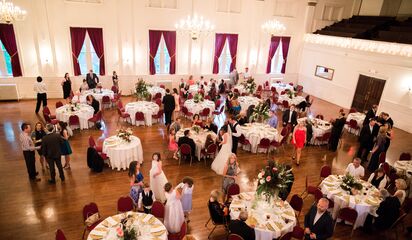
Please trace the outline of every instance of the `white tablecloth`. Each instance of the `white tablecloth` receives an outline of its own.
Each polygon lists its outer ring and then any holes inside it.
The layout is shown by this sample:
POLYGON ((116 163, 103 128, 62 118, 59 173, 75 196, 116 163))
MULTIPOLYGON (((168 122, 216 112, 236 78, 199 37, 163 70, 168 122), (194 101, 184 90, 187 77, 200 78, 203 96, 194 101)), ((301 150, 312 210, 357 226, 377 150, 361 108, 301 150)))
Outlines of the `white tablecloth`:
POLYGON ((152 99, 156 94, 157 93, 161 93, 161 99, 162 99, 164 95, 165 97, 165 89, 162 88, 157 86, 151 86, 153 87, 149 87, 147 88, 148 92, 152 95, 152 99))
POLYGON ((119 170, 123 169, 127 169, 131 161, 137 161, 142 164, 143 160, 143 153, 142 146, 141 142, 139 138, 135 136, 131 136, 131 142, 126 142, 116 136, 112 136, 104 140, 102 151, 110 158, 110 162, 112 169, 116 168, 119 170))
POLYGON ((140 101, 136 102, 132 102, 125 105, 125 111, 129 113, 132 121, 132 124, 135 125, 135 124, 138 126, 142 124, 144 125, 151 126, 152 124, 152 115, 153 115, 157 114, 159 110, 159 106, 155 103, 153 102, 143 101, 140 101), (135 120, 135 116, 136 112, 142 112, 144 115, 145 121, 144 123, 135 120))
POLYGON ((234 89, 237 89, 240 95, 241 95, 241 94, 246 92, 247 94, 247 92, 244 86, 239 84, 235 86, 234 89))
POLYGON ((56 109, 56 118, 60 121, 62 121, 68 123, 69 121, 69 117, 72 115, 76 115, 79 117, 80 123, 80 129, 88 129, 88 121, 92 116, 93 118, 94 111, 93 107, 90 106, 86 104, 79 104, 77 108, 75 106, 74 111, 71 110, 71 104, 67 104, 63 106, 56 109))
POLYGON ((399 174, 404 175, 408 172, 412 172, 412 161, 396 161, 393 166, 399 174))
POLYGON ((199 114, 203 109, 208 108, 210 109, 210 115, 215 109, 215 104, 214 102, 209 100, 205 100, 202 102, 195 103, 193 99, 189 99, 184 102, 184 106, 187 107, 188 111, 194 114, 199 114))
POLYGON ((353 129, 349 131, 349 125, 347 124, 345 124, 345 129, 348 129, 349 132, 355 134, 355 135, 359 135, 360 134, 360 130, 363 126, 363 123, 366 116, 364 113, 357 112, 355 113, 349 113, 347 117, 346 122, 350 122, 350 120, 356 120, 357 123, 360 128, 358 131, 353 130, 353 129))
POLYGON ((129 216, 133 219, 133 226, 135 230, 141 233, 141 236, 138 237, 139 240, 149 240, 153 239, 166 240, 167 238, 167 231, 165 227, 162 222, 152 215, 143 213, 130 211, 130 212, 118 214, 107 218, 97 225, 89 234, 87 239, 90 240, 102 239, 105 240, 118 240, 117 234, 116 230, 120 225, 121 220, 129 216))
POLYGON ((270 89, 271 87, 275 87, 277 92, 280 94, 283 91, 287 89, 291 90, 293 93, 294 89, 293 86, 290 85, 285 83, 273 83, 270 85, 270 89))
MULTIPOLYGON (((309 143, 313 145, 318 145, 327 144, 327 142, 320 142, 316 140, 315 141, 316 137, 319 137, 323 135, 328 132, 331 132, 332 128, 332 125, 327 121, 319 119, 314 118, 310 121, 312 121, 312 138, 309 143)), ((304 118, 300 118, 296 121, 301 122, 306 122, 307 118, 305 116, 304 118)))
POLYGON ((342 176, 332 175, 323 180, 320 185, 322 193, 334 201, 334 208, 332 211, 332 215, 335 220, 337 218, 340 209, 348 206, 355 209, 358 213, 358 217, 355 223, 355 229, 359 227, 363 226, 367 216, 370 213, 374 215, 381 201, 382 200, 375 196, 379 196, 379 190, 369 183, 362 180, 358 180, 362 183, 363 187, 359 194, 355 195, 351 195, 347 192, 343 190, 340 186, 342 182, 342 176))
POLYGON ((257 106, 261 101, 259 98, 251 96, 240 96, 238 99, 239 102, 241 106, 241 111, 248 111, 246 110, 250 107, 249 106, 253 105, 257 106))
MULTIPOLYGON (((190 86, 188 91, 193 95, 197 93, 198 93, 198 92, 200 89, 200 85, 195 84, 190 86)), ((210 90, 209 86, 202 85, 204 86, 204 88, 205 96, 209 91, 210 90)))
MULTIPOLYGON (((271 141, 276 140, 276 141, 280 141, 281 140, 281 136, 276 129, 266 124, 258 123, 249 123, 242 126, 240 126, 241 132, 249 141, 251 144, 251 152, 256 153, 257 151, 257 146, 261 140, 261 139, 266 138, 267 138, 271 141)), ((248 150, 245 145, 244 147, 243 145, 244 150, 248 150)), ((264 149, 261 150, 264 151, 264 149)))
POLYGON ((294 211, 287 201, 278 200, 270 205, 265 201, 261 200, 255 200, 255 192, 248 192, 233 196, 230 208, 230 213, 231 219, 238 219, 241 210, 247 211, 249 216, 246 222, 249 225, 255 225, 255 232, 256 240, 269 240, 276 239, 289 232, 292 232, 297 222, 294 211), (268 214, 270 216, 269 221, 267 218, 268 214))
POLYGON ((114 92, 109 89, 101 89, 101 91, 98 89, 91 89, 93 90, 88 90, 81 92, 80 96, 75 95, 72 100, 72 102, 79 102, 80 99, 80 103, 86 103, 86 97, 89 95, 93 95, 96 100, 99 101, 99 102, 101 106, 103 96, 109 96, 110 100, 114 98, 114 92))
POLYGON ((279 95, 279 99, 278 100, 279 102, 288 101, 289 105, 289 106, 293 104, 295 105, 299 105, 302 102, 306 101, 304 97, 302 96, 296 96, 292 98, 291 98, 286 94, 282 94, 284 95, 279 95))
POLYGON ((211 135, 214 141, 216 141, 217 136, 213 131, 209 131, 201 129, 199 132, 200 133, 197 133, 193 130, 191 128, 187 128, 183 129, 180 129, 176 134, 176 142, 178 142, 179 138, 184 136, 184 131, 186 130, 190 130, 190 135, 189 137, 193 139, 196 145, 196 149, 195 150, 197 158, 200 159, 201 155, 201 150, 204 149, 205 143, 206 143, 206 139, 208 134, 212 134, 211 135))

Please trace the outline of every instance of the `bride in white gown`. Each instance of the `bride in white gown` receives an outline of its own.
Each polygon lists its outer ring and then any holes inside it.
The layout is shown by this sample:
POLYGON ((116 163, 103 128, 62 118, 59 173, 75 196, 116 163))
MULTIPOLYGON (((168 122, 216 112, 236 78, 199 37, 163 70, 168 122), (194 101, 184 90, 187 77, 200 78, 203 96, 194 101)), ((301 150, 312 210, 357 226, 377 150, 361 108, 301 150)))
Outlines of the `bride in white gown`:
POLYGON ((217 174, 222 175, 223 175, 223 171, 229 157, 232 153, 232 134, 231 130, 229 126, 225 125, 220 129, 220 133, 222 136, 223 141, 219 144, 222 146, 220 150, 212 163, 211 167, 217 174))

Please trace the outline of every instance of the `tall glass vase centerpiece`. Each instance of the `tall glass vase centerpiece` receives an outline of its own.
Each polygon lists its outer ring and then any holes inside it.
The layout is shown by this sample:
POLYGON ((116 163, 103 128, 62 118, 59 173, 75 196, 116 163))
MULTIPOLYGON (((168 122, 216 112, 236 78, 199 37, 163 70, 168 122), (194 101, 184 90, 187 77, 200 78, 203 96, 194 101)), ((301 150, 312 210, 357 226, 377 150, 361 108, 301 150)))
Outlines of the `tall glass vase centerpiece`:
POLYGON ((203 102, 204 100, 203 95, 200 93, 196 93, 193 97, 193 101, 196 103, 203 102))
POLYGON ((241 83, 244 87, 245 91, 251 95, 255 92, 257 84, 256 86, 256 84, 254 80, 254 78, 250 78, 245 81, 246 82, 241 83))

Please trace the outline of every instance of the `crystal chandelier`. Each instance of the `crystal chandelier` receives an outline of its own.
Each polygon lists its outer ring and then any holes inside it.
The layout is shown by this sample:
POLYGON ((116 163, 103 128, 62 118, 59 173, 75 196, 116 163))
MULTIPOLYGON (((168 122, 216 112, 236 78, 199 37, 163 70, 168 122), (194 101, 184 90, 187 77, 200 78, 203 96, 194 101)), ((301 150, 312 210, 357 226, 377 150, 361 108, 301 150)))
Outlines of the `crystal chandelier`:
POLYGON ((270 20, 261 25, 262 30, 273 36, 274 35, 279 35, 284 33, 286 29, 285 25, 282 23, 276 20, 270 20))
POLYGON ((2 0, 0 3, 0 22, 9 24, 13 22, 14 21, 21 21, 25 19, 27 12, 24 10, 20 9, 20 7, 16 6, 11 2, 6 2, 6 0, 2 0))
POLYGON ((175 24, 175 27, 178 32, 189 33, 192 39, 195 40, 202 36, 202 35, 206 36, 214 30, 214 25, 209 22, 208 20, 204 20, 204 19, 201 15, 200 17, 196 14, 193 15, 195 16, 189 16, 185 19, 181 19, 178 23, 175 24))

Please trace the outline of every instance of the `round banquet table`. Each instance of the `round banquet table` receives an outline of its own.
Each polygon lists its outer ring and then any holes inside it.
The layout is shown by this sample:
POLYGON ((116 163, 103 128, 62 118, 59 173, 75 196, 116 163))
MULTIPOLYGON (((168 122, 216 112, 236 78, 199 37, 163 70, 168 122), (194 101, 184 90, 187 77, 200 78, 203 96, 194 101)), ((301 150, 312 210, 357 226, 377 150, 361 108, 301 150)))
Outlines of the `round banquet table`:
MULTIPOLYGON (((247 139, 248 139, 251 144, 251 152, 256 153, 257 151, 257 146, 261 140, 261 139, 266 138, 267 138, 271 141, 276 140, 276 141, 280 141, 282 137, 281 136, 278 132, 277 129, 274 128, 269 125, 260 123, 248 123, 243 126, 240 126, 241 132, 245 137, 247 139)), ((244 150, 247 150, 245 145, 244 147, 243 145, 244 150)))
POLYGON ((151 94, 152 98, 158 93, 161 93, 161 99, 162 99, 164 95, 165 97, 165 89, 162 88, 157 86, 151 86, 153 87, 148 87, 147 89, 150 94, 151 94))
POLYGON ((86 103, 86 97, 89 95, 93 95, 96 100, 99 101, 99 102, 101 106, 103 96, 109 96, 110 100, 114 98, 114 93, 112 90, 108 89, 101 89, 101 92, 98 88, 94 89, 88 90, 81 92, 80 96, 75 95, 72 100, 72 102, 75 102, 86 103))
POLYGON ((135 116, 136 112, 142 112, 144 115, 145 120, 143 124, 142 125, 152 126, 152 115, 153 115, 157 114, 159 110, 159 106, 157 104, 153 102, 143 101, 137 101, 139 102, 135 102, 127 103, 125 106, 125 111, 130 114, 131 120, 133 125, 135 125, 139 126, 141 122, 135 120, 135 116))
POLYGON ((215 104, 214 102, 209 100, 205 100, 202 102, 195 103, 193 99, 189 99, 184 102, 184 106, 187 107, 188 111, 194 114, 199 114, 203 109, 208 108, 210 109, 210 115, 215 109, 215 104))
POLYGON ((261 101, 259 98, 251 96, 240 96, 238 99, 239 102, 241 106, 241 111, 248 111, 246 110, 250 107, 249 106, 253 105, 257 106, 261 101))
POLYGON ((292 232, 297 223, 294 211, 287 201, 277 200, 279 201, 274 200, 272 204, 268 204, 266 201, 255 199, 255 192, 245 192, 233 196, 233 199, 230 205, 230 213, 231 219, 238 219, 241 210, 247 211, 249 216, 246 222, 250 226, 254 226, 256 240, 269 240, 276 239, 289 232, 292 232), (269 221, 267 218, 268 214, 270 216, 269 221))
MULTIPOLYGON (((316 141, 316 137, 319 137, 323 135, 328 132, 331 132, 332 128, 332 125, 327 121, 319 119, 313 118, 312 120, 311 118, 312 125, 312 129, 313 133, 312 134, 312 138, 309 143, 313 145, 321 145, 329 143, 327 142, 321 142, 317 140, 316 141)), ((306 122, 307 118, 305 117, 304 118, 300 118, 296 120, 299 122, 306 122)))
POLYGON ((351 129, 349 128, 349 124, 345 124, 345 129, 346 129, 351 133, 356 134, 354 135, 358 135, 360 134, 360 130, 363 126, 363 122, 364 122, 366 116, 365 114, 360 112, 355 112, 357 113, 349 113, 346 119, 346 122, 350 123, 350 120, 355 120, 360 129, 356 131, 357 130, 351 129))
POLYGON ((196 150, 195 148, 196 155, 200 161, 201 154, 201 150, 204 149, 205 143, 206 143, 206 139, 208 134, 211 134, 213 140, 216 141, 217 136, 213 131, 209 131, 204 129, 200 129, 199 133, 190 128, 186 128, 184 129, 180 129, 176 134, 176 142, 178 142, 179 138, 184 136, 184 131, 186 130, 190 130, 190 134, 189 137, 193 139, 196 145, 196 150))
POLYGON ((243 85, 239 84, 235 86, 234 89, 237 89, 240 95, 241 94, 246 92, 246 91, 245 87, 243 85))
POLYGON ((289 105, 295 104, 293 105, 298 105, 302 102, 306 101, 306 99, 302 96, 296 96, 291 98, 286 94, 282 94, 284 95, 279 95, 279 97, 278 101, 281 102, 286 101, 290 104, 289 105))
POLYGON ((288 89, 289 90, 294 91, 293 85, 292 87, 291 85, 284 83, 272 83, 271 85, 271 89, 273 87, 277 89, 275 90, 279 93, 288 89))
MULTIPOLYGON (((200 85, 195 84, 190 86, 188 91, 193 95, 197 93, 198 93, 198 92, 200 89, 200 85)), ((204 91, 206 95, 208 93, 210 89, 209 86, 203 85, 204 87, 204 91)))
MULTIPOLYGON (((56 109, 56 119, 60 121, 67 122, 68 124, 69 120, 69 117, 73 115, 77 115, 79 117, 80 123, 80 129, 88 129, 89 127, 88 123, 88 119, 92 118, 94 114, 94 108, 86 104, 80 104, 76 107, 75 108, 73 104, 74 110, 73 112, 71 108, 72 106, 71 104, 67 104, 63 106, 56 109)), ((77 128, 72 128, 75 129, 77 128)))
POLYGON ((116 229, 120 226, 121 220, 127 217, 133 220, 132 226, 139 235, 137 239, 142 240, 149 240, 153 239, 166 240, 168 232, 162 222, 152 215, 138 212, 128 211, 130 212, 123 213, 108 217, 96 226, 89 234, 87 240, 118 240, 122 239, 117 236, 116 229))
POLYGON ((406 175, 407 172, 412 172, 412 161, 409 161, 399 160, 395 162, 393 166, 399 174, 404 175, 406 175))
POLYGON ((142 146, 141 142, 139 138, 135 136, 131 136, 131 142, 127 142, 116 136, 112 136, 105 139, 103 143, 103 147, 102 151, 108 156, 110 160, 110 164, 113 169, 117 168, 118 170, 127 169, 131 161, 137 161, 142 164, 143 160, 143 153, 142 146))
POLYGON ((364 223, 368 214, 376 215, 376 211, 379 205, 382 200, 378 197, 379 195, 379 190, 368 182, 362 180, 358 180, 363 186, 363 188, 358 195, 351 195, 346 191, 343 190, 340 186, 342 183, 342 176, 334 175, 330 175, 321 182, 320 187, 323 194, 327 195, 328 198, 334 200, 334 208, 332 211, 332 215, 335 220, 340 209, 348 206, 355 209, 359 213, 354 227, 355 229, 359 227, 363 226, 364 223))

